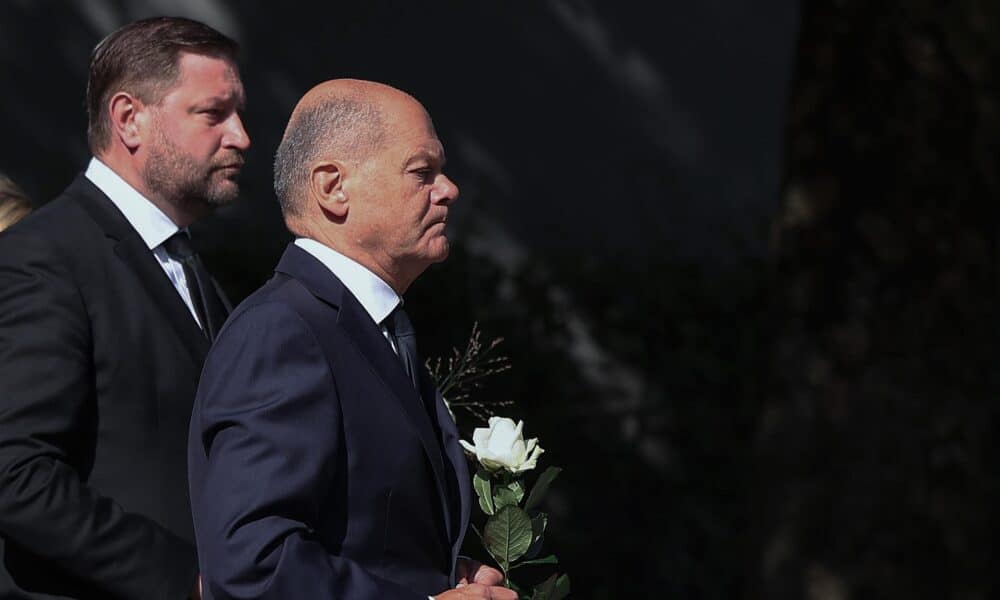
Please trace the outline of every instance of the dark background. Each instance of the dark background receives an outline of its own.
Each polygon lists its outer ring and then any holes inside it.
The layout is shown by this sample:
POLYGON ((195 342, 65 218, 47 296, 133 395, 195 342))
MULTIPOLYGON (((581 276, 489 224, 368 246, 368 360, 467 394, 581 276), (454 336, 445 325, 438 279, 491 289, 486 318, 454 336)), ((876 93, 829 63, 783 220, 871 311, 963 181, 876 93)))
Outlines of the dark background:
MULTIPOLYGON (((515 365, 478 393, 482 400, 508 399, 547 451, 542 462, 566 467, 548 501, 551 535, 546 546, 558 553, 581 598, 988 598, 996 596, 997 412, 1000 398, 998 248, 1000 8, 995 1, 908 2, 711 0, 666 3, 551 0, 495 2, 34 1, 2 0, 0 9, 0 167, 41 203, 56 195, 86 163, 84 92, 89 49, 104 35, 133 18, 178 13, 203 20, 241 42, 250 149, 241 201, 196 227, 196 243, 234 300, 263 283, 288 240, 270 186, 270 160, 296 99, 321 79, 350 76, 383 81, 409 91, 428 106, 449 156, 449 173, 463 189, 452 220, 453 256, 424 274, 407 295, 426 356, 444 355, 464 343, 475 321, 515 365)), ((480 423, 460 411, 460 426, 467 431, 480 423)))

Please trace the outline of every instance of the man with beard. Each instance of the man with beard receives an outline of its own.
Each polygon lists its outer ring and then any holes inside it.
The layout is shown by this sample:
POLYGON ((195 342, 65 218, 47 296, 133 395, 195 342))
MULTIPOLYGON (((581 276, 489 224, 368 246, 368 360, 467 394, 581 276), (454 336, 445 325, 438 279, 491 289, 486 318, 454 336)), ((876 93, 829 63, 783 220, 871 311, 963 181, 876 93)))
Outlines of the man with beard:
POLYGON ((201 366, 211 341, 228 315, 228 306, 190 244, 186 227, 214 208, 232 202, 238 194, 237 180, 249 140, 238 113, 244 101, 233 41, 201 23, 179 18, 153 18, 128 25, 99 42, 91 57, 87 95, 89 144, 94 156, 86 170, 60 196, 0 235, 0 533, 5 543, 0 585, 1 598, 134 598, 179 600, 200 594, 186 475, 187 428, 201 366))

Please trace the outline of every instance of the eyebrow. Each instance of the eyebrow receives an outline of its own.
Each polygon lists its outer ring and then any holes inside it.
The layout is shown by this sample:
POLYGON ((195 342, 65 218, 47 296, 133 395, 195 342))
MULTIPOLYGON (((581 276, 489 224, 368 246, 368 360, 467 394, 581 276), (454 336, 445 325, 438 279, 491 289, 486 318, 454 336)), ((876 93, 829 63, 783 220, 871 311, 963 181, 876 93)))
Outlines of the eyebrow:
POLYGON ((235 94, 231 95, 218 95, 209 97, 195 104, 198 108, 202 107, 221 104, 227 104, 234 100, 235 100, 236 110, 244 110, 246 106, 246 97, 242 94, 235 94))
POLYGON ((422 149, 413 155, 405 162, 404 167, 410 167, 413 163, 421 161, 434 162, 440 162, 440 167, 442 168, 446 165, 447 161, 443 148, 439 155, 436 151, 422 149))

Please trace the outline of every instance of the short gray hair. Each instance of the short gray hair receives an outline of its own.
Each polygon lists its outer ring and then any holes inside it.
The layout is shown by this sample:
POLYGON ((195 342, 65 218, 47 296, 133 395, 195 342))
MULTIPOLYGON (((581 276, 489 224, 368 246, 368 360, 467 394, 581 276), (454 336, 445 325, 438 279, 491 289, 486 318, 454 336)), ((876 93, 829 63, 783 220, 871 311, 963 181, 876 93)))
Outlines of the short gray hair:
POLYGON ((355 97, 332 97, 293 115, 275 155, 274 164, 274 189, 284 217, 299 216, 301 208, 297 199, 309 179, 311 164, 323 158, 328 158, 359 163, 369 158, 371 154, 382 147, 387 136, 381 112, 376 102, 355 97))

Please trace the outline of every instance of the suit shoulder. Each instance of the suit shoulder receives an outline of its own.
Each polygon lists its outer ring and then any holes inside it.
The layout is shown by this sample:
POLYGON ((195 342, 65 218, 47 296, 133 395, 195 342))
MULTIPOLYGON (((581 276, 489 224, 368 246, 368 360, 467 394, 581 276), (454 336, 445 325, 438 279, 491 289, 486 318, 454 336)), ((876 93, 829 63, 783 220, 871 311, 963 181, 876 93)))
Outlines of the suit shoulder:
POLYGON ((24 235, 42 235, 58 239, 73 238, 78 237, 82 227, 86 229, 88 225, 95 228, 85 209, 81 206, 79 197, 70 190, 66 190, 55 198, 44 204, 10 227, 7 231, 24 235))
POLYGON ((203 382, 236 377, 238 372, 251 377, 256 377, 268 371, 284 372, 294 364, 326 364, 321 338, 321 329, 303 315, 295 303, 287 300, 288 291, 281 289, 288 283, 269 281, 265 286, 244 300, 232 313, 210 349, 202 375, 203 382))
POLYGON ((277 272, 273 277, 236 307, 230 320, 250 317, 244 313, 253 313, 252 318, 260 318, 264 315, 281 313, 287 311, 288 315, 294 315, 309 325, 315 325, 317 310, 321 310, 325 321, 336 314, 336 307, 324 303, 314 296, 300 281, 277 272))
POLYGON ((20 262, 39 255, 71 261, 82 253, 87 253, 94 244, 87 241, 102 237, 100 230, 74 197, 66 192, 39 208, 0 234, 0 256, 2 260, 20 262))

